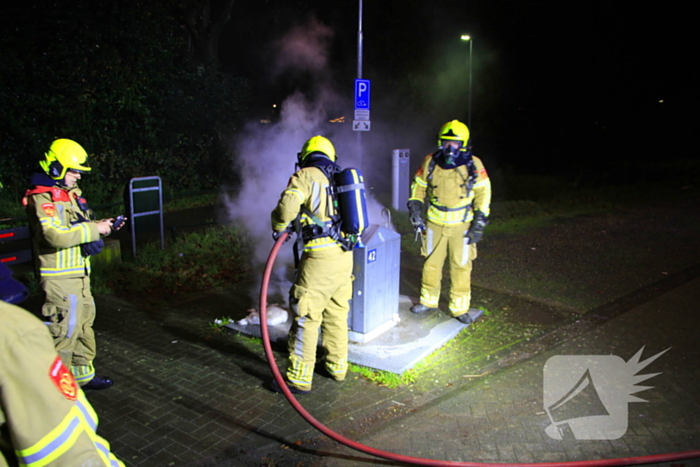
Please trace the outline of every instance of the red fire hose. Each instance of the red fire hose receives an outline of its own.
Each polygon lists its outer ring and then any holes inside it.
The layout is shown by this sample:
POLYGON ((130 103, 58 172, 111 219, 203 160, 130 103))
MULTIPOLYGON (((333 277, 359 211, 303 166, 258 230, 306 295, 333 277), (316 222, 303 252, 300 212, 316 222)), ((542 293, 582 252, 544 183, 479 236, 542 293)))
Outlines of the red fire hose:
POLYGON ((578 467, 629 465, 676 461, 700 457, 700 450, 666 454, 599 460, 544 463, 484 463, 462 462, 427 459, 397 454, 373 448, 353 441, 335 432, 318 421, 298 402, 287 386, 278 368, 272 352, 267 325, 267 318, 266 314, 268 285, 275 260, 280 248, 290 234, 284 232, 277 240, 271 251, 267 261, 262 282, 260 296, 260 310, 261 332, 265 352, 271 370, 284 395, 292 406, 305 420, 322 433, 339 443, 361 452, 386 459, 413 465, 441 467, 445 466, 480 467, 492 466, 503 467, 578 467))

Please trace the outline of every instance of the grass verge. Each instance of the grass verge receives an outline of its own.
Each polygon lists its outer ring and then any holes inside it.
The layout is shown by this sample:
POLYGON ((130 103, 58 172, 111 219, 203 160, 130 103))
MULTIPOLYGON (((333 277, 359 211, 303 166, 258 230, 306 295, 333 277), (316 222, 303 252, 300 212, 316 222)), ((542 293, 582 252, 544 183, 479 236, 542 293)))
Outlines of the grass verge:
POLYGON ((202 230, 186 233, 167 243, 163 250, 155 243, 144 245, 136 258, 106 267, 95 268, 92 278, 93 293, 102 294, 114 293, 126 296, 143 294, 162 295, 201 292, 244 280, 252 274, 251 266, 249 261, 250 241, 246 233, 234 227, 214 226, 202 230))

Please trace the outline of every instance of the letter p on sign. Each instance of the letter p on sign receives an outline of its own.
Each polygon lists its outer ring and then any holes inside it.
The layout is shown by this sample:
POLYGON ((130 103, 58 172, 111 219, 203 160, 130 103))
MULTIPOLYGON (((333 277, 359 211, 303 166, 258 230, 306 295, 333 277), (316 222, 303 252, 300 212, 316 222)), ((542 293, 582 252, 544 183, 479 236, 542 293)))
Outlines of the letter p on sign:
POLYGON ((355 109, 361 109, 370 110, 370 80, 356 79, 355 82, 355 109))

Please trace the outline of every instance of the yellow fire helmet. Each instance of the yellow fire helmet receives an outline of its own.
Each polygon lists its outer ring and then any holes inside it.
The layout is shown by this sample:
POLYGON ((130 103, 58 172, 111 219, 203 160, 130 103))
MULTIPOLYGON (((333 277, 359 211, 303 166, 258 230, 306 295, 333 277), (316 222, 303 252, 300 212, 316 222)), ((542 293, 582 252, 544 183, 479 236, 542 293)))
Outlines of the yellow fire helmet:
POLYGON ((449 140, 462 142, 461 143, 460 151, 466 151, 468 142, 470 137, 470 133, 469 130, 465 124, 457 120, 453 120, 446 123, 440 128, 438 135, 438 147, 443 148, 443 140, 449 140))
POLYGON ((40 166, 46 173, 50 177, 55 180, 62 180, 65 176, 67 170, 73 170, 83 173, 91 170, 87 162, 88 153, 77 143, 69 139, 57 139, 51 145, 48 152, 45 155, 45 159, 40 162, 40 166))
POLYGON ((303 163, 310 154, 319 152, 326 155, 331 161, 335 162, 337 159, 337 155, 334 146, 331 141, 324 137, 319 135, 317 135, 309 139, 303 146, 301 151, 298 155, 299 163, 303 165, 303 163))

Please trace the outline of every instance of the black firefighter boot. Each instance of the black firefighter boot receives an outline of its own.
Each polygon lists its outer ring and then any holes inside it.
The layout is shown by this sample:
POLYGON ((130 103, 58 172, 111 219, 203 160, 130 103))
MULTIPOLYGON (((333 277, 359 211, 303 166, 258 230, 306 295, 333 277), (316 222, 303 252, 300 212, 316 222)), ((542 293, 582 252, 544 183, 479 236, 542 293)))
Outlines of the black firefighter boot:
POLYGON ((100 390, 110 388, 113 384, 113 380, 109 377, 105 376, 95 375, 88 383, 82 386, 82 389, 100 390))
POLYGON ((438 308, 431 308, 427 306, 420 303, 418 303, 410 308, 410 312, 417 314, 423 314, 438 310, 436 309, 438 308))

